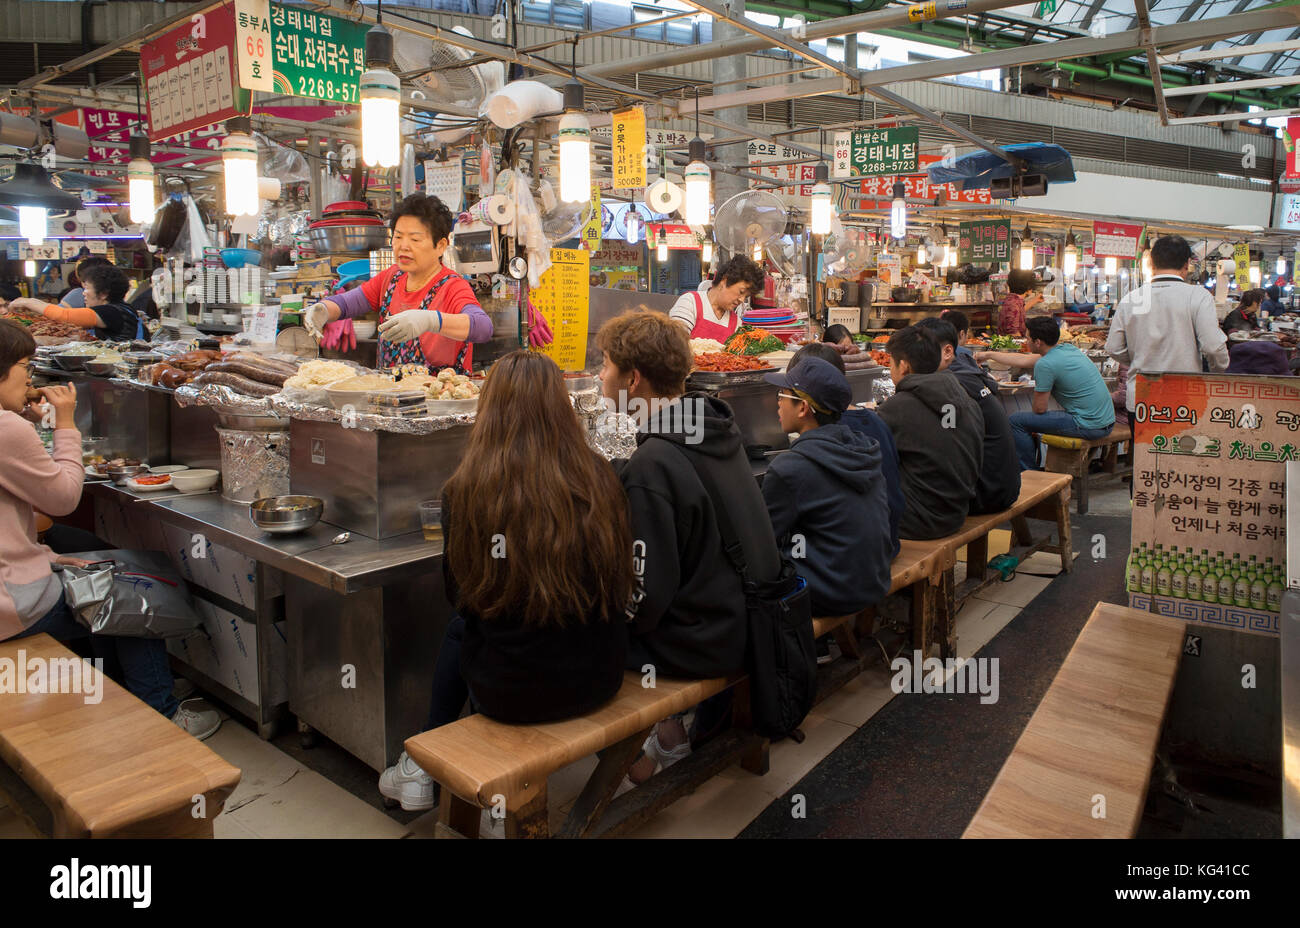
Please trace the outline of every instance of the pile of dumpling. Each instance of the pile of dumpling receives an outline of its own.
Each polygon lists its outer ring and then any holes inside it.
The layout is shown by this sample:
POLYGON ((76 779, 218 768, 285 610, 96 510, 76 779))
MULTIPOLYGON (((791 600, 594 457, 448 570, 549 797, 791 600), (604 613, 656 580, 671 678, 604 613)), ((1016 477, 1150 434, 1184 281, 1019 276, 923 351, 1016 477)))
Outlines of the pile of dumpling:
POLYGON ((443 368, 438 373, 435 379, 428 384, 426 391, 430 400, 453 400, 474 399, 479 395, 479 387, 468 376, 456 373, 453 368, 443 368))

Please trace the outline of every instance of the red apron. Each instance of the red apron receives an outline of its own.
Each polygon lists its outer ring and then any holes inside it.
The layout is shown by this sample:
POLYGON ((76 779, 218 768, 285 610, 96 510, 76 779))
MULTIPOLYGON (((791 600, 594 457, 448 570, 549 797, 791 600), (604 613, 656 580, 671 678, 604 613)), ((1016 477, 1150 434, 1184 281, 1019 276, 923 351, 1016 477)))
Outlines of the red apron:
POLYGON ((693 295, 696 303, 696 312, 695 323, 690 333, 690 338, 708 338, 723 343, 734 334, 739 325, 739 315, 734 312, 729 313, 730 320, 729 325, 722 325, 705 319, 705 301, 700 291, 695 291, 693 295))

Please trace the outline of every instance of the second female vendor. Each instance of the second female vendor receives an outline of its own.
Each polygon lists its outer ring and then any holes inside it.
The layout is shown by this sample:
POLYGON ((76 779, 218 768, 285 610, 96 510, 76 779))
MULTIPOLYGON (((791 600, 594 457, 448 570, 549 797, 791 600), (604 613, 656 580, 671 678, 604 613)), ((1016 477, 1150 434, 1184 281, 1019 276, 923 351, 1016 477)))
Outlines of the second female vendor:
POLYGON ((699 289, 682 294, 672 306, 669 316, 689 329, 689 338, 708 338, 723 343, 736 332, 740 324, 739 308, 752 294, 763 292, 765 281, 764 271, 756 262, 742 255, 734 255, 720 268, 711 282, 706 280, 699 289))
POLYGON ((441 263, 455 222, 451 213, 437 197, 416 194, 404 198, 393 211, 390 221, 394 265, 358 288, 312 305, 305 313, 304 326, 319 339, 326 325, 378 311, 380 315, 377 367, 390 368, 406 364, 421 364, 435 370, 451 366, 459 373, 469 373, 472 362, 472 344, 489 341, 494 330, 490 319, 479 305, 468 282, 441 263))

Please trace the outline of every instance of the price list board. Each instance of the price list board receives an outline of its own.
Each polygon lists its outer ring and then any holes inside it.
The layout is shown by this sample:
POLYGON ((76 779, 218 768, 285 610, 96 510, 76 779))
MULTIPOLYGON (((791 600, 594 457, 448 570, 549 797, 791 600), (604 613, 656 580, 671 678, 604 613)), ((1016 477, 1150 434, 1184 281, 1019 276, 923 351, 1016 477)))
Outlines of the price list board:
POLYGON ((537 309, 545 318, 554 336, 552 343, 538 350, 547 355, 564 371, 582 371, 585 366, 588 335, 590 300, 590 252, 584 249, 552 249, 550 253, 552 265, 541 277, 539 286, 531 292, 530 297, 537 309))
POLYGON ((237 81, 235 52, 236 31, 233 7, 225 6, 200 15, 202 24, 189 22, 140 47, 140 67, 148 108, 149 138, 155 142, 251 112, 251 92, 240 88, 237 81))
POLYGON ((1010 260, 1011 223, 1009 219, 973 221, 959 223, 959 261, 963 263, 977 263, 1010 260))
POLYGON ((1163 587, 1153 574, 1145 588, 1129 588, 1131 605, 1147 609, 1154 597, 1158 611, 1201 624, 1275 637, 1279 631, 1278 603, 1267 595, 1286 559, 1285 464, 1300 459, 1300 385, 1289 378, 1217 374, 1138 375, 1135 391, 1132 543, 1136 552, 1144 542, 1148 553, 1161 545, 1171 575, 1197 576, 1195 584, 1169 580, 1163 587), (1232 595, 1234 579, 1245 582, 1245 594, 1232 595), (1220 589, 1204 594, 1199 585, 1207 589, 1213 575, 1220 589))
POLYGON ((646 154, 647 145, 645 111, 641 106, 612 112, 612 163, 613 187, 620 189, 634 189, 646 186, 647 161, 646 154))
POLYGON ((1094 222, 1094 235, 1093 252, 1095 257, 1112 257, 1132 260, 1137 258, 1140 250, 1140 245, 1144 232, 1144 226, 1139 224, 1130 224, 1111 222, 1094 222))

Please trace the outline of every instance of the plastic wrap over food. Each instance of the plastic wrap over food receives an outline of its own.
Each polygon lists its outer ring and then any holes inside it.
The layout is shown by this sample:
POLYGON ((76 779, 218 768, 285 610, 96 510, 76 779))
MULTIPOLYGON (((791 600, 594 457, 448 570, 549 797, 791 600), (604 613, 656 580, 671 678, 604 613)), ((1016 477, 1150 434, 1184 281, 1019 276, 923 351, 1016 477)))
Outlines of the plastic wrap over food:
POLYGON ((232 415, 251 416, 269 416, 275 414, 269 404, 270 397, 253 397, 238 392, 227 386, 215 384, 198 385, 186 384, 177 388, 174 393, 175 402, 181 407, 200 406, 223 407, 222 411, 232 415))
POLYGON ((587 431, 587 441, 590 447, 608 460, 630 458, 636 449, 637 426, 634 420, 622 413, 607 411, 595 419, 594 428, 587 431))
POLYGON ((263 497, 285 495, 290 492, 290 434, 286 431, 252 431, 217 427, 220 446, 223 497, 236 502, 247 503, 263 497))
POLYGON ((387 416, 351 411, 346 413, 332 408, 292 401, 282 393, 266 398, 272 415, 308 421, 339 423, 344 428, 354 428, 364 431, 385 431, 404 434, 425 435, 464 425, 471 425, 475 420, 475 412, 451 415, 409 417, 387 416))
POLYGON ((893 396, 895 392, 895 386, 891 378, 887 375, 876 378, 872 383, 872 400, 878 404, 883 402, 893 396))

